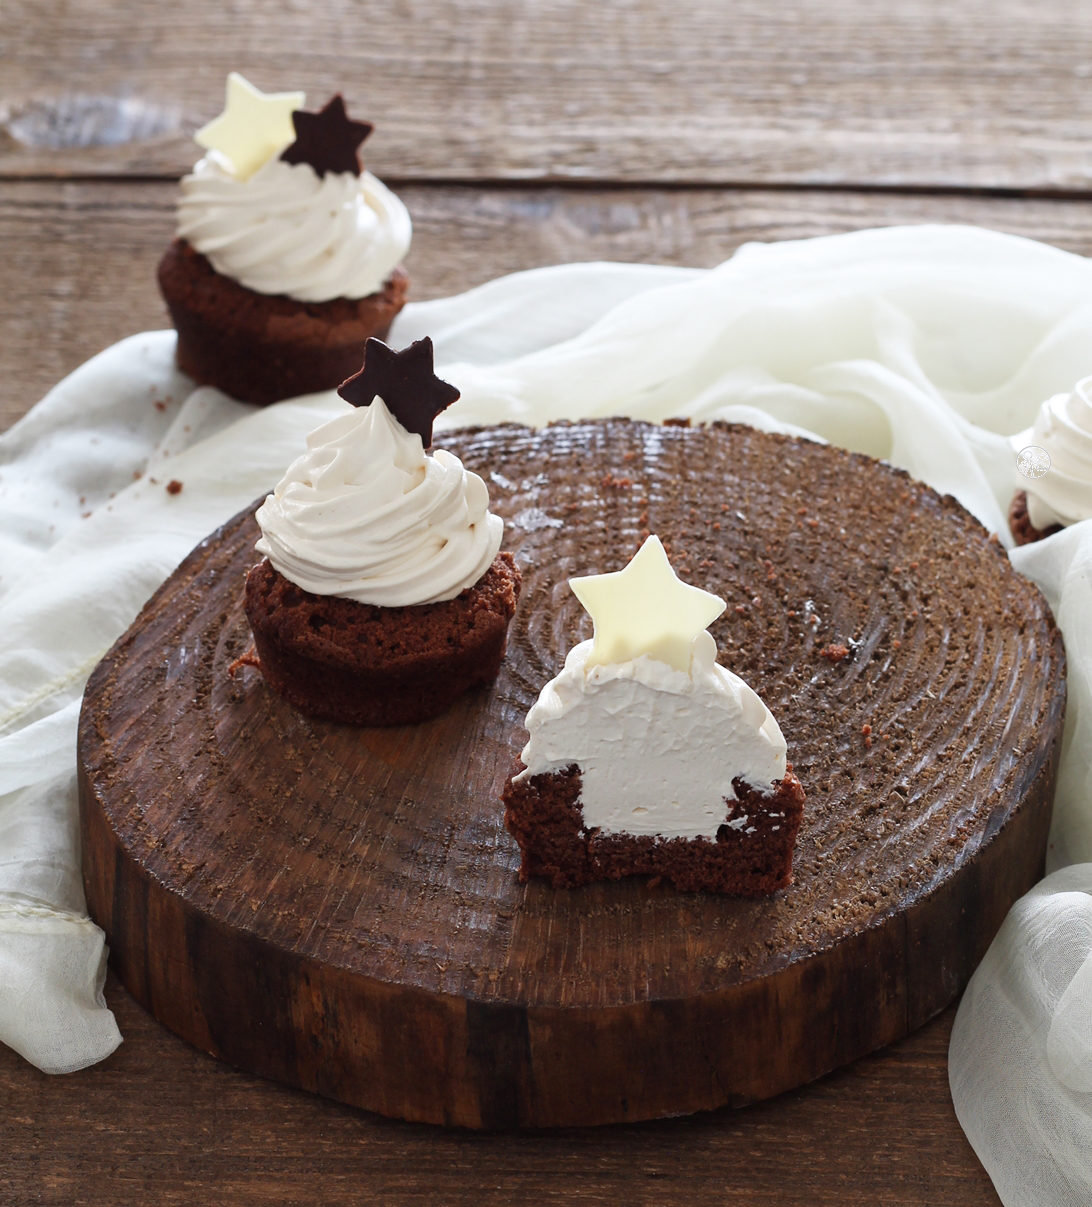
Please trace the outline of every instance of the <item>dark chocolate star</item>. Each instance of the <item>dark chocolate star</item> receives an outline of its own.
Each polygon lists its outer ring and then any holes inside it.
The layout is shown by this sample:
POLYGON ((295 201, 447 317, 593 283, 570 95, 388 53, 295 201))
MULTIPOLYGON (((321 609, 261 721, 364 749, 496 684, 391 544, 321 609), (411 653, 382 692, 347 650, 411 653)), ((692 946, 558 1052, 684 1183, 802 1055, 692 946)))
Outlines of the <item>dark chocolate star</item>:
POLYGON ((356 150, 374 129, 370 123, 354 121, 348 118, 341 94, 336 94, 318 114, 298 109, 292 112, 292 120, 297 138, 279 157, 290 164, 308 163, 322 179, 328 170, 336 173, 349 172, 359 175, 362 169, 356 150))
POLYGON ((406 430, 419 434, 426 449, 432 445, 432 428, 435 417, 461 396, 458 389, 435 376, 433 346, 430 337, 424 337, 398 353, 378 339, 368 338, 365 348, 365 361, 361 370, 338 388, 339 395, 355 406, 368 406, 378 394, 391 413, 406 430))

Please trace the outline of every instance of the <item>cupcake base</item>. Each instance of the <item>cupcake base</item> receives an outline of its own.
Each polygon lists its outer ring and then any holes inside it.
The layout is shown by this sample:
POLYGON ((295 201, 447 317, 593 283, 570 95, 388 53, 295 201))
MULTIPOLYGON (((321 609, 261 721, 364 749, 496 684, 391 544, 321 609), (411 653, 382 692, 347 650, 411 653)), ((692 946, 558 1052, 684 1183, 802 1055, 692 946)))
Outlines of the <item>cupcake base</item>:
POLYGON ((319 303, 301 302, 283 295, 262 295, 217 272, 208 260, 182 239, 174 239, 159 264, 158 281, 178 334, 177 360, 181 370, 200 384, 215 386, 238 400, 264 405, 294 396, 334 388, 361 368, 367 338, 386 338, 392 321, 404 305, 410 280, 403 267, 396 268, 379 291, 360 299, 339 298, 319 303))
POLYGON ((1041 530, 1032 525, 1028 511, 1026 491, 1019 491, 1014 496, 1009 508, 1009 527, 1018 546, 1036 542, 1063 530, 1062 525, 1055 524, 1041 530))
POLYGON ((432 604, 387 608, 307 592, 283 577, 266 559, 251 569, 246 579, 245 608, 253 633, 261 671, 270 686, 303 712, 322 719, 369 726, 395 726, 423 721, 443 713, 466 690, 495 679, 506 649, 507 629, 518 600, 522 578, 511 554, 501 552, 481 579, 454 599, 432 604))
POLYGON ((596 880, 616 880, 636 874, 671 880, 677 889, 747 896, 768 895, 792 883, 792 857, 806 795, 790 764, 782 781, 768 793, 761 793, 738 778, 732 783, 738 799, 729 802, 729 813, 715 838, 666 838, 650 835, 606 834, 597 829, 585 830, 580 806, 581 780, 579 765, 573 764, 561 771, 532 776, 520 782, 510 777, 503 794, 506 827, 522 848, 521 882, 538 875, 547 879, 554 888, 573 888, 596 880))

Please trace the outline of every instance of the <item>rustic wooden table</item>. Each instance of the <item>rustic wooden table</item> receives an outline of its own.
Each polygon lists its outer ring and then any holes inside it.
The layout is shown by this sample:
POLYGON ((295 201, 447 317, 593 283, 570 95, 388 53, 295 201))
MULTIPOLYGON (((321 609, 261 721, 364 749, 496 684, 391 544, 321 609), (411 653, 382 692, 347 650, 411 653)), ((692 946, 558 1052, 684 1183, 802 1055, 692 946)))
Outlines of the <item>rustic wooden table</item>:
MULTIPOLYGON (((452 293, 513 269, 589 258, 713 266, 746 240, 778 240, 904 222, 969 222, 1031 236, 1086 255, 1092 247, 1092 9, 1055 0, 805 0, 783 7, 761 0, 616 0, 596 5, 574 0, 195 0, 170 6, 151 0, 7 0, 0 26, 0 426, 11 424, 61 376, 122 335, 167 325, 153 267, 171 232, 175 180, 196 158, 188 133, 219 110, 225 72, 238 68, 263 89, 305 87, 312 104, 341 89, 353 113, 376 123, 366 160, 408 203, 416 228, 409 266, 417 299, 452 293)), ((955 1121, 945 1077, 951 1009, 904 1042, 796 1092, 743 1111, 619 1128, 523 1134, 471 1134, 392 1122, 243 1075, 195 1051, 158 1025, 111 979, 106 992, 127 1042, 105 1063, 70 1077, 48 1078, 0 1048, 0 1197, 6 1203, 490 1203, 995 1204, 999 1201, 955 1121)))

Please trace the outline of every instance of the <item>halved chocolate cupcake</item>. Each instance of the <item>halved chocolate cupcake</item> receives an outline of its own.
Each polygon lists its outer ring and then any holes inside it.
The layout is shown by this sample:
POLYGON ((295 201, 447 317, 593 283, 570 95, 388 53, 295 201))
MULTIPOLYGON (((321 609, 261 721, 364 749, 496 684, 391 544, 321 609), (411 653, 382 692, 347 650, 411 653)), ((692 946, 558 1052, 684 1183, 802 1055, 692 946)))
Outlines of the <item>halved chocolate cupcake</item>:
POLYGON ((560 673, 545 685, 526 717, 529 740, 503 792, 506 825, 522 850, 521 880, 541 875, 556 889, 639 874, 668 879, 678 888, 752 896, 770 894, 791 884, 793 854, 806 794, 786 758, 786 742, 768 707, 742 679, 716 663, 716 642, 705 628, 724 612, 725 600, 678 579, 657 536, 650 536, 623 571, 568 580, 571 588, 594 620, 594 638, 572 648, 560 673))

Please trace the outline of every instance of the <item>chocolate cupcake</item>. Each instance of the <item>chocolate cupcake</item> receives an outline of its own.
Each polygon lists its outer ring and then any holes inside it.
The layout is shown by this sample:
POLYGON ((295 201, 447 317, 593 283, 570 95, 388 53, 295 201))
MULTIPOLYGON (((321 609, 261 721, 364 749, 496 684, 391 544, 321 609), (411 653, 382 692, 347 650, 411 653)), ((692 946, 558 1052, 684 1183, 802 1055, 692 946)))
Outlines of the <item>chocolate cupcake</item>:
POLYGON ((592 881, 644 875, 670 880, 678 889, 755 896, 770 894, 791 884, 793 853, 806 795, 786 758, 787 744, 770 710, 744 681, 716 663, 716 641, 705 629, 725 610, 725 600, 677 579, 657 536, 651 536, 622 571, 568 580, 571 588, 594 619, 594 638, 572 648, 560 673, 545 685, 525 721, 529 739, 503 793, 506 825, 523 852, 520 877, 544 876, 554 888, 573 888, 592 881))
POLYGON ((303 591, 263 560, 247 577, 245 604, 262 672, 271 687, 308 715, 359 725, 385 726, 414 723, 443 713, 465 690, 494 680, 506 650, 507 628, 519 599, 520 575, 510 554, 499 552, 482 578, 450 601, 418 606, 384 607, 303 591))
POLYGON ((1008 512, 1010 529, 1018 546, 1050 537, 1070 524, 1092 518, 1092 376, 1078 382, 1072 392, 1055 395, 1041 405, 1033 427, 1013 438, 1013 444, 1018 450, 1018 484, 1008 512))
POLYGON ((245 605, 261 670, 269 685, 308 715, 365 726, 417 723, 445 711, 462 692, 496 678, 505 651, 507 630, 519 597, 520 575, 511 555, 499 552, 504 521, 490 513, 486 483, 443 449, 428 455, 434 416, 456 399, 459 392, 433 375, 431 340, 421 340, 399 354, 374 339, 368 342, 364 368, 338 391, 356 407, 310 433, 307 452, 296 460, 256 514, 263 534, 256 547, 267 558, 247 575, 245 605))
POLYGON ((317 113, 303 111, 303 93, 262 94, 235 72, 228 79, 226 111, 194 136, 207 153, 181 182, 177 234, 159 265, 158 280, 178 334, 179 367, 201 384, 213 385, 240 400, 264 404, 300 394, 335 388, 360 366, 368 338, 385 336, 405 301, 409 280, 400 263, 411 241, 411 221, 402 201, 362 167, 356 151, 373 127, 349 119, 339 94, 317 113))

